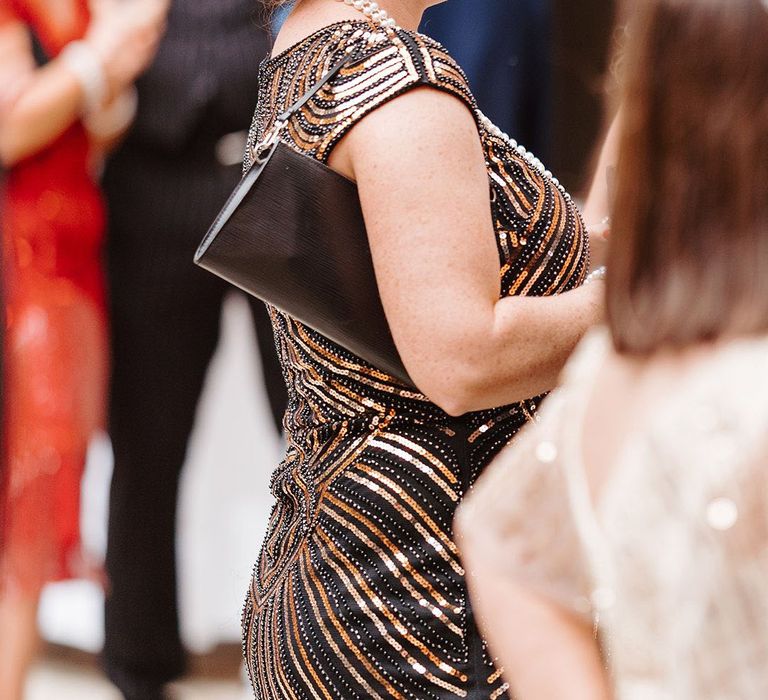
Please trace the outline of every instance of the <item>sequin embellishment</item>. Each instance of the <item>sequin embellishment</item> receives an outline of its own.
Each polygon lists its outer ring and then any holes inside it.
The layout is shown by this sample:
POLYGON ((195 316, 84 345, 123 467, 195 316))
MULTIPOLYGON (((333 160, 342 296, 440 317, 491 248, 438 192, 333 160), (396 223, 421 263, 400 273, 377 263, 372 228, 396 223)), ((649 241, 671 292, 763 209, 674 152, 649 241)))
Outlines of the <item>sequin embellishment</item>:
MULTIPOLYGON (((508 687, 475 628, 458 551, 452 539, 452 522, 457 505, 483 469, 533 415, 539 399, 452 419, 423 396, 275 309, 270 310, 289 395, 285 424, 289 445, 286 457, 271 479, 275 504, 243 612, 244 650, 251 681, 260 700, 407 698, 446 700, 450 698, 506 698, 508 687)), ((413 87, 429 85, 454 95, 474 110, 475 103, 462 71, 440 45, 420 35, 400 30, 384 33, 362 20, 332 25, 262 65, 258 104, 248 145, 261 141, 283 109, 301 96, 348 49, 359 55, 288 124, 281 137, 292 147, 325 163, 346 132, 369 112, 413 87)), ((502 295, 552 295, 582 284, 589 260, 581 215, 553 181, 506 143, 479 124, 487 162, 498 243, 502 295)))

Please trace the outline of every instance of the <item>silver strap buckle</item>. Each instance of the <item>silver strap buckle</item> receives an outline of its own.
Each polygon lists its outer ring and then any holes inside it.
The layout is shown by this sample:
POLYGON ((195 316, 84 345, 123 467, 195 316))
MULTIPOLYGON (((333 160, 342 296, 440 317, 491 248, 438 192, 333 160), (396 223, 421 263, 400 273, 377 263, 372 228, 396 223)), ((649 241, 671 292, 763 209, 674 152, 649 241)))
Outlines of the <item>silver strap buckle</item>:
POLYGON ((251 156, 254 163, 258 164, 262 164, 271 150, 279 141, 281 131, 287 126, 289 120, 278 120, 270 131, 266 138, 251 147, 251 156))

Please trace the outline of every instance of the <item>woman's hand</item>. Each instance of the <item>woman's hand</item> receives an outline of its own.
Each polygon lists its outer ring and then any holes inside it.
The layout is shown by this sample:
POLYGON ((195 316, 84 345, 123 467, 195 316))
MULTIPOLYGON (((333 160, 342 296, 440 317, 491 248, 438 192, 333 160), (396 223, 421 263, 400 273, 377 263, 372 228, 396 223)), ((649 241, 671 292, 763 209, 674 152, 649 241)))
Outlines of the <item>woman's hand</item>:
POLYGON ((587 232, 589 237, 592 268, 593 270, 605 265, 606 263, 608 243, 611 235, 611 227, 610 218, 607 217, 597 224, 587 224, 587 232))
POLYGON ((101 59, 109 92, 108 99, 113 99, 131 85, 148 66, 154 57, 159 42, 165 29, 169 0, 90 0, 91 22, 84 40, 101 59))

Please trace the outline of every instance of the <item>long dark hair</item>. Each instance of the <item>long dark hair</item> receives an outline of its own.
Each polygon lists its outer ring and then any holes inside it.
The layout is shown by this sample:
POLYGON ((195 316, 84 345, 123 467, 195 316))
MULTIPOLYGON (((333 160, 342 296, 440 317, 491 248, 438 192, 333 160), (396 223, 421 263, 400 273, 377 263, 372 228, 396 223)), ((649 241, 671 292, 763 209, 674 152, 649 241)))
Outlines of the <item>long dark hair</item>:
POLYGON ((628 36, 622 50, 622 120, 611 243, 608 258, 607 316, 618 352, 645 356, 662 348, 678 348, 727 336, 768 332, 768 5, 759 0, 627 0, 628 36))

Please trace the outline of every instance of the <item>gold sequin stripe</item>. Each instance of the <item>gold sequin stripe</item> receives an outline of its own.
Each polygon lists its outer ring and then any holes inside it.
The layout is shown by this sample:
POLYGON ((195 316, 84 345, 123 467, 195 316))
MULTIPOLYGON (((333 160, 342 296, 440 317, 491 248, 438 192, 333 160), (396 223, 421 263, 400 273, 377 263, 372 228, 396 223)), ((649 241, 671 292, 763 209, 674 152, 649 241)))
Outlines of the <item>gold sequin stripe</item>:
POLYGON ((312 367, 308 372, 306 379, 307 383, 314 391, 319 400, 324 401, 328 404, 334 406, 341 413, 351 418, 357 417, 368 409, 373 409, 380 413, 386 409, 382 404, 375 405, 373 400, 348 390, 344 391, 342 385, 332 382, 325 381, 312 367))
MULTIPOLYGON (((275 684, 275 691, 279 697, 289 699, 304 700, 298 696, 293 687, 291 681, 285 673, 285 669, 275 651, 280 646, 274 646, 275 641, 274 634, 270 638, 273 645, 270 651, 273 671, 270 675, 269 682, 275 684)), ((294 607, 282 605, 279 610, 277 606, 274 606, 274 611, 273 620, 278 620, 282 611, 283 624, 290 628, 289 619, 289 613, 294 611, 294 607)), ((291 596, 292 592, 290 586, 286 584, 283 594, 277 600, 283 599, 283 596, 291 596)), ((319 700, 328 700, 328 696, 322 697, 316 693, 317 685, 312 690, 313 696, 319 700)), ((293 653, 293 646, 287 645, 290 653, 293 653)), ((303 646, 299 643, 300 650, 303 652, 303 646)), ((298 664, 295 670, 300 671, 300 667, 298 664)))
POLYGON ((310 659, 302 641, 303 637, 300 633, 300 625, 298 621, 296 600, 290 583, 286 583, 287 603, 284 607, 286 616, 290 616, 290 626, 286 620, 287 628, 293 628, 294 632, 290 639, 295 643, 289 643, 285 645, 293 661, 293 667, 299 674, 315 700, 336 700, 322 681, 310 659), (301 663, 296 655, 297 646, 301 659, 301 663), (312 677, 313 683, 308 679, 307 672, 312 677))
POLYGON ((534 404, 530 405, 526 404, 531 402, 527 402, 520 405, 528 423, 529 422, 534 422, 537 420, 536 413, 536 408, 534 404))
POLYGON ((445 477, 449 483, 455 485, 460 482, 454 471, 447 466, 444 461, 440 459, 431 453, 421 445, 405 436, 394 433, 387 433, 386 439, 393 441, 406 447, 425 459, 445 477))
MULTIPOLYGON (((561 202, 552 189, 548 196, 542 196, 539 201, 542 208, 550 201, 552 206, 551 219, 548 227, 541 234, 539 242, 526 266, 527 276, 525 285, 520 289, 519 294, 525 296, 529 295, 532 289, 538 281, 540 277, 548 271, 550 267, 548 263, 550 259, 549 252, 553 252, 557 242, 562 234, 561 212, 562 214, 561 202)), ((529 227, 529 233, 540 221, 532 222, 529 227)), ((542 217, 542 211, 538 211, 538 216, 542 217)))
MULTIPOLYGON (((371 698, 382 698, 349 661, 335 640, 340 639, 356 659, 377 682, 385 688, 390 698, 397 698, 405 700, 403 695, 378 671, 374 667, 370 661, 354 642, 345 628, 338 618, 325 591, 325 587, 318 577, 307 552, 304 552, 300 560, 300 574, 307 584, 311 581, 313 585, 305 585, 305 591, 315 616, 315 622, 321 630, 329 646, 350 675, 369 693, 371 698), (336 633, 332 635, 325 623, 326 618, 332 625, 336 633), (322 604, 323 611, 318 603, 318 596, 322 604)), ((321 556, 327 561, 325 554, 320 550, 321 556)))
MULTIPOLYGON (((535 205, 530 205, 532 209, 521 213, 523 233, 515 233, 521 246, 527 246, 528 243, 536 240, 539 233, 537 228, 541 221, 546 193, 539 190, 540 194, 535 205)), ((519 293, 518 289, 531 274, 532 262, 535 258, 535 249, 525 266, 519 271, 514 281, 504 281, 511 286, 508 295, 512 296, 519 293)), ((519 169, 526 183, 535 188, 537 183, 530 179, 533 172, 525 162, 514 154, 512 158, 519 169)), ((522 259, 520 255, 516 255, 513 259, 508 259, 501 267, 501 278, 506 278, 515 266, 519 265, 522 259)), ((491 170, 491 177, 498 185, 501 178, 502 182, 508 178, 514 180, 508 173, 508 168, 498 161, 499 173, 491 170)), ((515 210, 519 212, 516 197, 504 197, 503 201, 512 205, 515 210)), ((548 236, 547 232, 543 232, 542 236, 548 236)), ((525 250, 531 250, 529 245, 525 250)), ((517 250, 522 250, 516 246, 517 250)))
POLYGON ((570 286, 571 287, 579 286, 583 281, 586 275, 587 266, 583 264, 584 243, 585 239, 583 235, 573 233, 568 236, 570 243, 565 259, 553 281, 549 288, 546 290, 545 295, 552 295, 560 293, 570 286), (578 265, 582 265, 582 272, 577 276, 578 265))
POLYGON ((500 422, 504 422, 510 418, 518 414, 521 410, 521 404, 516 404, 516 405, 504 413, 495 416, 475 430, 468 438, 468 442, 472 444, 489 431, 500 422))
MULTIPOLYGON (((382 52, 376 56, 375 61, 349 66, 343 69, 340 74, 341 82, 327 85, 328 97, 327 102, 337 110, 339 109, 338 101, 342 101, 343 109, 348 108, 347 100, 353 99, 364 93, 370 95, 370 89, 380 82, 383 86, 395 74, 402 76, 401 65, 396 49, 392 48, 390 52, 382 52)), ((317 96, 309 105, 321 101, 317 96)))
MULTIPOLYGON (((262 547, 262 551, 268 556, 270 561, 280 561, 277 566, 269 566, 262 556, 260 560, 260 589, 254 589, 255 600, 259 602, 268 596, 268 592, 277 585, 279 575, 284 567, 288 566, 292 558, 286 560, 292 549, 296 548, 300 540, 298 534, 303 526, 303 515, 302 500, 284 484, 281 488, 282 497, 273 510, 269 533, 262 547)), ((285 477, 284 481, 301 478, 298 471, 294 469, 285 477)))
MULTIPOLYGON (((360 120, 374 109, 373 105, 369 104, 365 106, 360 107, 339 124, 319 146, 316 152, 316 157, 322 161, 326 162, 332 149, 355 122, 360 120)), ((400 80, 393 82, 392 86, 382 94, 377 91, 376 94, 377 100, 380 96, 389 99, 404 91, 414 84, 410 78, 404 77, 400 80)))
MULTIPOLYGON (((301 528, 301 520, 296 518, 286 518, 286 509, 282 502, 276 511, 277 517, 271 524, 270 534, 265 540, 263 547, 264 552, 269 556, 270 560, 277 560, 282 552, 287 554, 288 546, 296 541, 296 532, 301 528)), ((274 578, 280 573, 280 569, 264 568, 260 572, 260 580, 263 591, 268 591, 273 586, 274 578)), ((257 602, 266 595, 254 591, 254 597, 257 602)), ((294 500, 294 510, 300 510, 300 504, 294 500)))
POLYGON ((309 335, 306 328, 303 324, 293 321, 291 325, 297 339, 301 341, 300 345, 302 349, 320 364, 335 373, 339 373, 339 367, 360 375, 367 375, 384 381, 393 379, 384 372, 357 362, 351 361, 334 354, 330 349, 326 349, 309 335))
POLYGON ((284 697, 275 683, 280 679, 284 678, 274 653, 277 648, 276 639, 270 636, 272 631, 277 628, 275 621, 277 614, 275 603, 269 605, 265 612, 267 613, 259 618, 259 625, 262 629, 257 637, 266 641, 267 643, 261 650, 261 656, 255 658, 263 658, 270 671, 269 673, 260 675, 259 680, 264 692, 270 697, 284 697))
POLYGON ((382 638, 405 659, 410 666, 432 683, 437 684, 460 697, 465 697, 463 689, 448 683, 431 673, 425 665, 405 648, 400 640, 404 640, 424 656, 423 660, 436 666, 448 674, 462 679, 462 674, 433 653, 426 644, 409 632, 405 625, 374 592, 364 580, 359 570, 351 560, 337 547, 333 541, 322 533, 319 533, 327 549, 321 550, 321 556, 337 574, 350 594, 363 612, 376 626, 382 638), (395 637, 390 634, 385 623, 380 620, 372 610, 367 601, 377 601, 375 606, 396 630, 399 636, 395 637), (340 563, 328 556, 327 552, 332 552, 340 563), (352 582, 351 575, 358 587, 356 587, 352 582))
POLYGON ((371 520, 360 515, 352 506, 337 498, 329 498, 324 507, 324 513, 354 535, 362 542, 369 546, 378 556, 388 571, 392 573, 420 607, 428 608, 433 615, 440 620, 457 636, 463 638, 463 630, 451 621, 442 609, 458 614, 463 610, 459 603, 452 604, 425 578, 415 569, 410 561, 392 541, 371 520), (334 506, 356 520, 371 532, 376 541, 370 537, 351 521, 329 507, 334 506), (420 587, 426 592, 419 592, 397 566, 392 558, 393 556, 420 587), (392 553, 390 557, 377 541, 392 553), (425 595, 435 601, 431 606, 425 595))
POLYGON ((385 373, 375 369, 349 361, 338 355, 334 355, 330 350, 315 342, 305 326, 291 319, 295 332, 292 341, 296 363, 307 369, 312 369, 314 377, 319 379, 320 375, 316 372, 309 361, 301 360, 299 350, 306 354, 316 365, 322 366, 338 377, 348 378, 376 390, 389 394, 396 394, 403 398, 423 401, 427 403, 426 397, 416 391, 406 388, 396 380, 385 373), (380 377, 392 383, 385 384, 378 380, 380 377), (368 372, 364 374, 359 372, 368 372))
POLYGON ((336 393, 347 398, 348 402, 352 402, 359 407, 357 415, 374 411, 381 417, 389 410, 389 406, 383 402, 361 394, 353 388, 337 380, 330 380, 328 383, 336 393))
MULTIPOLYGON (((579 219, 569 219, 567 205, 561 194, 557 191, 553 191, 553 196, 558 205, 557 219, 560 232, 550 250, 553 256, 562 245, 564 240, 569 241, 569 246, 563 261, 559 266, 557 273, 551 285, 545 290, 544 295, 549 296, 556 293, 561 289, 562 281, 566 275, 571 279, 575 273, 575 268, 571 269, 573 264, 578 265, 581 260, 581 247, 585 238, 579 234, 579 219), (575 254, 579 251, 578 258, 575 254)), ((549 251, 547 257, 551 257, 549 251)))
POLYGON ((425 540, 451 567, 458 575, 463 575, 463 570, 458 561, 458 551, 456 545, 446 533, 441 529, 421 506, 401 486, 385 475, 372 467, 361 463, 356 465, 347 475, 347 477, 374 491, 390 504, 399 514, 415 527, 425 540), (414 514, 421 518, 421 523, 414 518, 414 514), (355 473, 357 469, 367 476, 355 473), (382 489, 381 484, 387 488, 382 489))
MULTIPOLYGON (((489 174, 491 178, 500 188, 505 197, 505 201, 513 208, 515 212, 522 220, 527 221, 533 212, 534 208, 530 200, 525 194, 515 178, 510 175, 508 165, 517 165, 522 166, 523 160, 507 163, 495 152, 492 145, 486 145, 486 157, 493 166, 489 174)), ((486 136, 489 140, 494 137, 486 136)))
POLYGON ((501 677, 503 673, 503 669, 498 668, 488 677, 487 681, 490 685, 496 682, 501 677))
MULTIPOLYGON (((296 673, 305 682, 313 697, 319 700, 335 699, 333 695, 322 681, 304 645, 292 586, 287 582, 281 588, 274 600, 273 605, 275 612, 269 638, 271 642, 267 648, 260 651, 270 660, 261 663, 267 670, 263 675, 270 685, 278 678, 292 696, 304 700, 306 696, 297 696, 290 678, 286 674, 283 655, 287 652, 293 662, 289 667, 291 674, 296 673), (277 624, 277 610, 282 612, 283 628, 277 624), (288 643, 282 643, 282 630, 287 631, 288 643), (316 682, 310 682, 310 677, 316 682)), ((287 697, 287 691, 280 687, 279 692, 268 697, 287 697)))
MULTIPOLYGON (((294 379, 290 384, 296 395, 310 404, 315 422, 326 422, 326 413, 325 406, 316 402, 311 402, 304 382, 297 379, 306 375, 307 370, 311 367, 311 363, 305 362, 300 351, 300 347, 296 342, 296 333, 291 327, 292 319, 281 312, 276 312, 285 327, 273 323, 276 336, 281 339, 280 347, 282 351, 281 355, 284 361, 284 366, 288 367, 294 379)), ((289 424, 289 427, 301 424, 301 412, 304 408, 300 402, 296 402, 295 411, 293 415, 293 422, 289 424)))
POLYGON ((563 217, 563 206, 565 202, 553 189, 550 193, 551 197, 551 222, 536 251, 536 257, 531 260, 531 265, 536 264, 536 269, 531 275, 527 284, 521 292, 524 296, 528 295, 540 278, 551 271, 553 266, 549 263, 556 254, 559 246, 566 232, 568 222, 567 217, 563 217))
POLYGON ((417 45, 418 49, 424 69, 430 82, 437 83, 441 82, 436 73, 434 62, 434 57, 431 55, 429 50, 420 39, 419 37, 415 37, 415 44, 417 45))
POLYGON ((316 415, 321 416, 325 422, 329 407, 337 412, 349 420, 358 416, 363 412, 363 404, 351 405, 343 395, 336 395, 330 383, 324 381, 315 363, 307 362, 302 358, 300 362, 304 369, 302 386, 303 396, 313 410, 317 405, 316 415))
MULTIPOLYGON (((402 75, 397 61, 393 60, 386 67, 390 69, 387 76, 383 76, 372 84, 365 86, 364 91, 361 86, 349 90, 350 94, 346 94, 343 110, 336 112, 337 117, 336 121, 340 127, 345 127, 361 119, 372 107, 371 101, 372 97, 378 98, 382 91, 394 93, 412 85, 413 81, 410 77, 402 75)), ((337 92, 341 91, 340 87, 337 92)))
POLYGON ((381 450, 413 466, 421 473, 426 476, 448 496, 453 503, 457 503, 461 497, 445 481, 441 479, 431 466, 420 459, 415 455, 408 452, 390 443, 383 439, 374 440, 370 443, 371 447, 381 450))
MULTIPOLYGON (((526 265, 510 288, 508 296, 521 295, 531 288, 543 271, 540 261, 546 249, 545 243, 550 240, 552 233, 551 225, 544 231, 540 232, 539 241, 526 265), (535 278, 529 283, 530 278, 535 278)), ((543 193, 537 202, 533 215, 529 218, 526 235, 529 241, 533 239, 533 235, 538 225, 542 220, 542 214, 547 198, 543 193)), ((521 163, 521 167, 528 173, 528 177, 535 177, 534 172, 527 164, 521 163)), ((543 181, 539 182, 543 186, 543 181)))
MULTIPOLYGON (((292 340, 297 352, 299 348, 316 364, 323 366, 333 374, 337 376, 349 379, 386 394, 396 394, 400 397, 428 403, 427 399, 419 392, 407 388, 396 380, 385 373, 361 364, 349 361, 325 348, 314 340, 307 328, 298 322, 290 319, 291 324, 295 332, 292 340), (389 382, 384 384, 382 380, 389 382)), ((302 366, 307 367, 312 366, 307 362, 302 362, 302 366)), ((295 352, 294 356, 299 364, 299 354, 295 352)))
POLYGON ((347 449, 333 460, 333 465, 325 470, 331 473, 323 481, 319 488, 319 495, 322 498, 338 479, 354 466, 364 452, 370 448, 371 443, 376 437, 379 432, 375 432, 359 438, 359 442, 355 447, 347 449))
MULTIPOLYGON (((294 511, 299 514, 287 526, 283 525, 284 517, 281 511, 279 521, 270 524, 269 534, 263 548, 270 553, 273 560, 277 559, 280 552, 287 554, 294 549, 293 553, 287 560, 284 555, 274 569, 263 569, 259 578, 262 582, 262 593, 258 594, 252 581, 252 595, 256 601, 269 598, 290 574, 294 561, 301 556, 308 545, 308 538, 301 533, 304 522, 301 516, 303 512, 300 501, 294 498, 294 511)), ((333 474, 317 491, 316 511, 310 515, 315 519, 322 506, 322 501, 327 491, 338 477, 346 472, 350 467, 368 447, 374 436, 369 435, 359 439, 346 449, 345 453, 334 460, 333 474)), ((310 503, 312 494, 307 490, 301 471, 297 469, 292 472, 295 481, 301 482, 305 503, 310 503)))
MULTIPOLYGON (((348 438, 349 432, 349 423, 345 421, 338 427, 331 443, 322 449, 322 457, 311 461, 307 460, 310 465, 310 469, 318 470, 315 475, 322 485, 318 494, 322 497, 323 492, 334 480, 337 474, 343 471, 350 462, 348 456, 355 459, 365 447, 367 443, 364 435, 356 438, 348 438), (352 443, 345 446, 343 441, 352 439, 352 443), (336 459, 330 459, 331 455, 340 454, 336 459), (321 466, 323 461, 329 462, 324 468, 321 466)), ((319 441, 319 437, 315 436, 315 440, 319 441)))
POLYGON ((574 224, 575 231, 573 235, 576 249, 572 263, 569 267, 568 273, 573 279, 568 279, 568 275, 564 274, 563 285, 564 289, 569 283, 573 285, 575 280, 575 286, 582 285, 589 271, 591 256, 591 252, 589 246, 589 240, 586 230, 586 226, 580 213, 574 224), (576 274, 580 268, 580 274, 576 274))
POLYGON ((501 697, 510 689, 510 685, 508 683, 504 683, 504 684, 492 692, 490 696, 489 695, 489 700, 496 700, 501 697))

